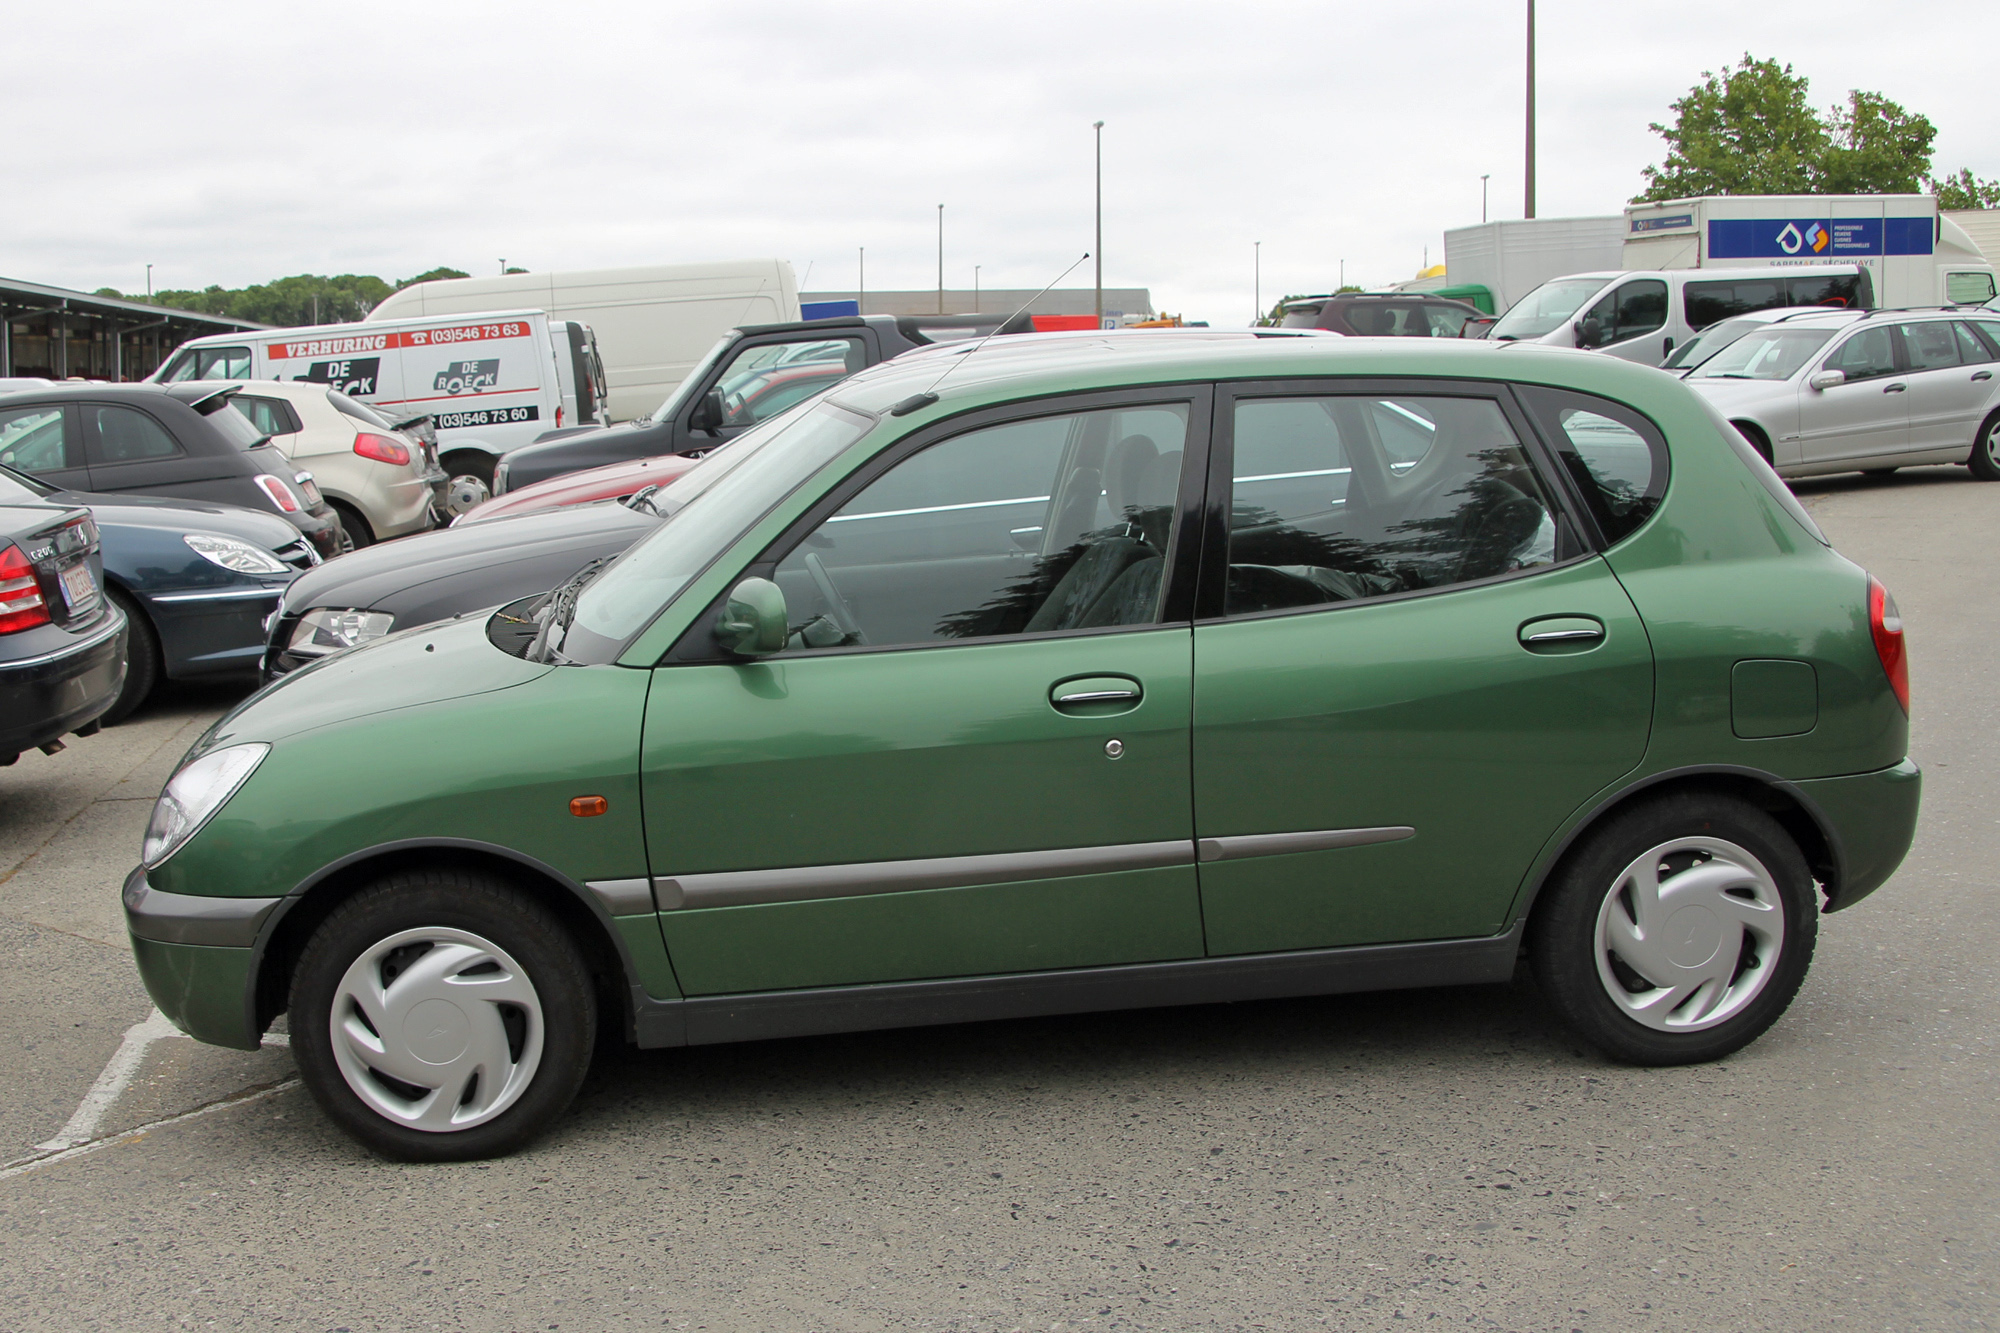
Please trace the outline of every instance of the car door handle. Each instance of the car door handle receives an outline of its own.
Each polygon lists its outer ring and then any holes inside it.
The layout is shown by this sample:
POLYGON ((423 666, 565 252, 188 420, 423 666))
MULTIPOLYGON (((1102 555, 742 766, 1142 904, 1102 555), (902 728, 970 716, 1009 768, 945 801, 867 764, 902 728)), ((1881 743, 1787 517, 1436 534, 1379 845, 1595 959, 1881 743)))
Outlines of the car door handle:
POLYGON ((1984 381, 1992 379, 1992 372, 1983 370, 1974 373, 1971 377, 1971 381, 1984 381))
POLYGON ((1083 716, 1105 716, 1125 712, 1135 708, 1143 700, 1143 688, 1137 680, 1120 676, 1095 676, 1074 678, 1058 682, 1050 688, 1049 696, 1052 706, 1061 712, 1083 716))
POLYGON ((1518 636, 1522 646, 1533 652, 1543 653, 1587 650, 1602 642, 1606 636, 1605 625, 1591 616, 1553 616, 1529 621, 1519 627, 1518 636))
POLYGON ((1890 393, 1900 393, 1906 391, 1906 385, 1902 383, 1893 383, 1886 386, 1883 391, 1885 394, 1890 393))

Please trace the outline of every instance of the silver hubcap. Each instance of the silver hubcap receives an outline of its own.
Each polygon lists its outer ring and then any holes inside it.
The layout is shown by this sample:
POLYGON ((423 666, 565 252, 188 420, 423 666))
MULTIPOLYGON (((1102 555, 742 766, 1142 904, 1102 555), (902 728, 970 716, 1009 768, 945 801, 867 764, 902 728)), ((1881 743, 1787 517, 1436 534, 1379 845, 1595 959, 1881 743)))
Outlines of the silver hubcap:
POLYGON ((534 1077, 543 1052, 544 1024, 537 993, 518 963, 492 942, 456 928, 432 927, 403 931, 375 943, 350 965, 336 990, 329 1018, 333 1054, 348 1087, 375 1111, 396 1124, 428 1132, 452 1132, 479 1125, 501 1114, 520 1097, 534 1077))
POLYGON ((1769 981, 1784 943, 1784 913, 1778 889, 1769 871, 1746 849, 1715 837, 1686 837, 1662 843, 1636 858, 1617 878, 1600 907, 1595 934, 1596 969, 1607 994, 1626 1015, 1651 1029, 1670 1032, 1700 1031, 1726 1021, 1754 999, 1769 981))
POLYGON ((470 474, 463 474, 452 477, 448 485, 445 498, 446 507, 454 515, 465 513, 490 499, 491 495, 487 484, 478 477, 470 474))

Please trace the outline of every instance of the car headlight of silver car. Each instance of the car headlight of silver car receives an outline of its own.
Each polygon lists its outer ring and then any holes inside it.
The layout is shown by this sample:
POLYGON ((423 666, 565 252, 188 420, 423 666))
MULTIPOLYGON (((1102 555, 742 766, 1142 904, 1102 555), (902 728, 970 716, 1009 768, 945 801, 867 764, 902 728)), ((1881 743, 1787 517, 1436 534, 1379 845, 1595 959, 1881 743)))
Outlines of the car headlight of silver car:
POLYGON ((191 533, 183 535, 183 541, 191 549, 208 561, 236 573, 262 575, 287 573, 291 568, 274 555, 251 544, 234 538, 212 534, 191 533))
POLYGON ((392 613, 322 607, 311 609, 301 617, 291 636, 286 651, 301 656, 321 656, 369 642, 389 633, 395 621, 392 613))
POLYGON ((177 771, 157 800, 142 844, 142 862, 148 870, 156 868, 190 839, 231 798, 267 754, 270 746, 262 742, 233 745, 212 751, 177 771))

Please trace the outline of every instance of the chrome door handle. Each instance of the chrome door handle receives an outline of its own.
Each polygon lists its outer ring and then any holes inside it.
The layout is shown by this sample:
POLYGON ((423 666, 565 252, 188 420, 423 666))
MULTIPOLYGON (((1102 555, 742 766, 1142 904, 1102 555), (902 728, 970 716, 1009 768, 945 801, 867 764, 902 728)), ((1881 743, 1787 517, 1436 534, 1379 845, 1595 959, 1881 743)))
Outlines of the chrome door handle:
POLYGON ((1885 394, 1890 393, 1900 393, 1906 391, 1906 385, 1899 383, 1893 383, 1886 386, 1883 391, 1885 394))
POLYGON ((1992 379, 1992 371, 1982 370, 1974 373, 1971 377, 1971 381, 1983 381, 1992 379))
POLYGON ((1052 707, 1061 712, 1091 717, 1100 717, 1127 712, 1136 707, 1143 699, 1143 687, 1136 679, 1108 674, 1107 676, 1073 678, 1058 682, 1050 688, 1048 697, 1052 707))
POLYGON ((1606 638, 1605 626, 1594 617, 1583 615, 1555 615, 1542 617, 1522 624, 1517 631, 1519 641, 1526 650, 1537 653, 1560 653, 1570 651, 1589 651, 1606 638))
POLYGON ((1527 643, 1542 643, 1602 639, 1604 635, 1603 629, 1570 628, 1545 630, 1528 634, 1522 640, 1527 643))
POLYGON ((1058 695, 1055 702, 1059 705, 1075 704, 1121 700, 1135 700, 1142 697, 1137 689, 1118 689, 1075 692, 1058 695))

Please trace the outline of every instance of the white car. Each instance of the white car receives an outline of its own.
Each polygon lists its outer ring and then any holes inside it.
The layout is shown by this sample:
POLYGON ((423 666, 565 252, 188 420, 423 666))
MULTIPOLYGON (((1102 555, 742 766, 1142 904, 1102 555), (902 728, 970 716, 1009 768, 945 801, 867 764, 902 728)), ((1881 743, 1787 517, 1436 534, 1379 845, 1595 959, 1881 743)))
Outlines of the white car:
POLYGON ((1832 311, 1797 314, 1741 337, 1689 373, 1685 381, 1734 425, 1783 476, 1794 477, 1855 470, 1882 474, 1910 464, 1965 464, 1981 480, 2000 481, 2000 314, 1983 309, 1946 307, 1934 310, 1832 311))
POLYGON ((233 400, 234 406, 272 437, 279 450, 310 471, 355 548, 435 527, 447 477, 438 460, 435 445, 408 431, 399 431, 380 412, 326 384, 307 381, 246 381, 233 400))

